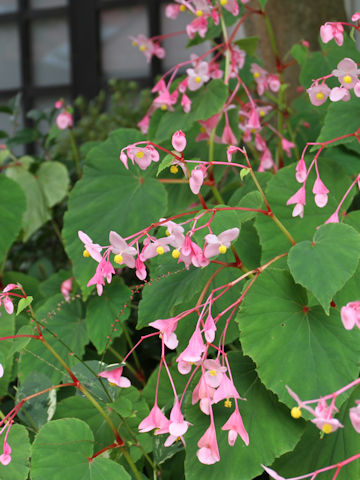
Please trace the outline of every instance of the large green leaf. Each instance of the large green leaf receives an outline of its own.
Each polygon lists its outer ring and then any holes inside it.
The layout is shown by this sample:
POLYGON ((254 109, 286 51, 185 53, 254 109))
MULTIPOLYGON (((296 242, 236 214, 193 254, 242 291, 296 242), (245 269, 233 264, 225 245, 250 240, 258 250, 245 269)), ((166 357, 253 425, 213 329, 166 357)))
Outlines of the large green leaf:
POLYGON ((6 466, 0 464, 0 480, 26 480, 28 477, 30 449, 30 444, 27 430, 23 425, 16 424, 11 427, 7 440, 12 450, 11 454, 12 458, 11 462, 6 466))
POLYGON ((0 245, 0 260, 2 259, 16 238, 20 230, 22 223, 22 216, 25 210, 26 204, 25 196, 23 191, 16 182, 0 174, 0 222, 1 226, 0 245))
POLYGON ((320 227, 316 232, 312 241, 309 240, 301 242, 292 247, 289 253, 288 260, 288 264, 295 281, 311 291, 316 297, 328 314, 330 307, 330 303, 335 293, 339 291, 350 277, 354 274, 357 267, 360 256, 360 235, 350 226, 343 224, 327 224, 320 227))
MULTIPOLYGON (((339 166, 326 160, 326 152, 320 157, 319 168, 322 179, 330 191, 328 204, 323 208, 318 208, 314 202, 314 197, 311 191, 315 178, 314 171, 308 176, 307 187, 306 203, 304 211, 304 218, 292 217, 293 205, 287 207, 286 202, 301 186, 295 179, 295 165, 291 165, 280 170, 268 183, 266 193, 270 206, 275 214, 290 233, 296 242, 311 239, 317 227, 325 222, 335 210, 344 193, 344 186, 349 184, 349 178, 339 166)), ((267 216, 258 214, 255 221, 255 226, 258 232, 262 249, 262 262, 264 263, 277 255, 288 252, 291 246, 290 241, 272 220, 267 216)), ((347 208, 351 199, 341 208, 340 215, 347 208)))
POLYGON ((151 224, 165 214, 167 207, 167 199, 166 192, 162 184, 150 177, 151 172, 156 166, 144 171, 137 166, 132 166, 130 161, 128 171, 119 159, 120 149, 144 138, 138 131, 129 129, 121 129, 112 133, 107 141, 92 149, 88 154, 82 178, 76 185, 70 196, 68 211, 65 216, 63 235, 66 246, 66 250, 73 264, 73 271, 86 296, 91 291, 85 286, 95 272, 96 264, 92 259, 86 259, 82 257, 83 246, 78 237, 78 230, 82 230, 90 236, 94 242, 104 245, 109 245, 109 230, 115 230, 123 237, 133 234, 151 224))
MULTIPOLYGON (((337 463, 359 453, 359 435, 354 429, 350 421, 348 412, 350 408, 355 406, 355 401, 360 397, 360 388, 357 388, 342 406, 340 413, 336 416, 345 428, 340 428, 335 432, 321 438, 319 430, 314 425, 309 423, 301 440, 298 444, 293 452, 285 455, 275 462, 273 468, 281 474, 287 477, 299 476, 337 463)), ((341 469, 340 473, 336 478, 340 480, 360 479, 360 462, 358 460, 348 464, 341 469)), ((336 470, 336 468, 328 472, 323 473, 318 477, 322 480, 331 480, 336 470)))
POLYGON ((69 186, 70 181, 67 169, 61 162, 46 162, 41 164, 37 172, 37 177, 42 189, 48 206, 52 207, 61 201, 66 196, 69 186))
POLYGON ((121 335, 122 331, 121 323, 129 317, 130 309, 124 306, 130 302, 131 290, 125 286, 122 280, 118 281, 115 280, 104 292, 101 297, 95 296, 91 297, 88 302, 87 307, 86 323, 90 339, 97 349, 99 353, 102 353, 108 343, 108 337, 115 338, 121 335))
POLYGON ((68 478, 87 480, 104 480, 104 478, 115 478, 118 480, 131 480, 129 474, 125 471, 123 467, 108 459, 96 457, 92 462, 88 460, 93 454, 93 448, 94 438, 91 429, 86 423, 81 420, 72 418, 61 419, 50 422, 43 427, 36 437, 33 445, 32 454, 31 476, 32 480, 43 480, 48 477, 54 480, 61 480, 68 478))
POLYGON ((25 241, 42 225, 51 218, 48 208, 46 204, 44 194, 38 180, 22 166, 13 166, 6 169, 6 175, 19 184, 26 196, 26 200, 27 206, 23 216, 22 224, 23 230, 23 240, 25 241))
POLYGON ((246 295, 237 318, 240 329, 240 340, 244 350, 256 363, 259 376, 265 385, 279 396, 280 400, 293 407, 293 401, 285 389, 286 384, 303 399, 316 398, 334 391, 355 378, 358 373, 358 362, 360 351, 360 331, 348 333, 343 327, 337 310, 332 308, 328 317, 320 306, 309 307, 306 292, 301 286, 295 285, 290 274, 286 271, 267 269, 259 277, 246 295))
MULTIPOLYGON (((43 331, 44 336, 49 343, 63 359, 67 362, 70 367, 76 362, 73 353, 81 356, 84 352, 85 346, 88 342, 88 338, 82 310, 82 302, 78 299, 72 299, 69 303, 65 302, 61 293, 50 298, 36 310, 37 319, 46 327, 43 331), (55 337, 46 330, 47 328, 57 336, 55 337)), ((32 339, 20 357, 19 366, 19 375, 20 381, 24 381, 34 370, 41 372, 49 378, 52 382, 57 383, 62 379, 64 372, 63 368, 49 350, 38 340, 32 339)))
POLYGON ((249 446, 245 445, 239 437, 233 447, 228 446, 228 432, 220 430, 234 410, 224 407, 223 403, 214 407, 214 415, 217 428, 217 439, 221 458, 220 462, 210 466, 201 464, 196 457, 197 445, 198 440, 209 426, 209 417, 202 414, 198 406, 186 408, 186 419, 192 423, 185 437, 187 443, 185 469, 187 480, 207 479, 212 480, 223 478, 242 480, 251 480, 262 471, 261 464, 272 462, 275 458, 284 453, 292 450, 299 440, 303 430, 302 422, 296 422, 291 418, 287 409, 277 401, 276 396, 264 388, 256 374, 254 365, 248 357, 244 357, 239 353, 230 353, 229 358, 234 382, 241 396, 247 399, 239 405, 244 425, 249 435, 249 446))
MULTIPOLYGON (((11 379, 13 358, 13 346, 15 341, 11 339, 7 340, 0 340, 0 361, 4 368, 4 376, 0 380, 0 395, 2 396, 7 393, 8 385, 11 379)), ((15 314, 9 315, 5 312, 3 305, 0 308, 1 317, 0 315, 0 337, 10 336, 15 334, 15 314)))

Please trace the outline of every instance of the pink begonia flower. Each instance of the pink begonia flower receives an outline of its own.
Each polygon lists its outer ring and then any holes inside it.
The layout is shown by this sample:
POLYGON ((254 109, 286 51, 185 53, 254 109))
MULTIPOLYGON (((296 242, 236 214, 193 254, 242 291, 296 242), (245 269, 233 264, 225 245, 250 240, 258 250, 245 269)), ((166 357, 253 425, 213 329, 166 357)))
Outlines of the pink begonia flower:
POLYGON ((144 170, 150 166, 151 162, 159 162, 159 154, 155 148, 151 145, 147 145, 147 146, 143 148, 134 146, 127 147, 127 156, 131 159, 132 163, 136 162, 140 169, 144 170))
POLYGON ((209 15, 211 14, 212 8, 209 4, 208 0, 191 0, 191 3, 194 5, 195 9, 195 13, 200 16, 204 15, 208 16, 209 15), (200 14, 201 11, 201 15, 200 14))
POLYGON ((103 378, 106 378, 110 384, 121 387, 122 388, 127 388, 131 386, 131 381, 127 378, 122 376, 123 368, 124 367, 120 367, 113 369, 113 370, 101 372, 97 375, 103 378))
POLYGON ((250 112, 247 123, 247 128, 252 130, 256 130, 261 129, 261 125, 260 123, 259 116, 255 108, 253 108, 250 112))
POLYGON ((295 148, 295 144, 282 137, 281 140, 282 148, 285 152, 288 157, 291 157, 291 149, 295 148))
POLYGON ((176 4, 168 4, 165 8, 165 16, 170 19, 175 20, 178 16, 180 12, 180 5, 176 4))
POLYGON ((146 114, 137 124, 140 130, 143 134, 147 134, 149 128, 150 120, 150 115, 148 114, 146 114))
POLYGON ((155 435, 163 434, 168 432, 170 422, 156 403, 155 403, 148 416, 144 418, 138 426, 139 431, 142 433, 148 432, 156 428, 155 435))
POLYGON ((266 88, 266 85, 267 71, 258 65, 252 62, 250 70, 253 75, 255 81, 257 85, 257 91, 259 95, 263 94, 266 88))
POLYGON ((178 340, 176 334, 174 333, 177 327, 178 319, 176 318, 171 318, 169 319, 160 319, 150 323, 148 325, 160 331, 161 335, 159 337, 164 339, 164 344, 170 349, 174 350, 178 344, 178 340))
MULTIPOLYGON (((213 129, 216 128, 217 125, 220 118, 220 114, 215 114, 215 115, 211 117, 204 121, 199 121, 200 127, 201 125, 200 131, 201 133, 196 137, 196 141, 209 140, 213 129)), ((214 137, 214 141, 217 143, 221 143, 221 139, 216 134, 214 137)))
POLYGON ((286 479, 278 474, 273 470, 263 465, 261 465, 264 470, 275 480, 286 480, 286 479))
POLYGON ((233 132, 230 126, 229 122, 225 122, 225 125, 221 139, 222 143, 229 145, 233 145, 238 143, 238 141, 233 132))
POLYGON ((184 262, 186 270, 188 270, 191 264, 197 268, 204 267, 209 264, 209 260, 205 257, 202 249, 198 245, 191 241, 190 237, 186 235, 185 239, 184 244, 180 251, 179 262, 184 262))
POLYGON ((57 116, 56 121, 57 126, 60 130, 64 130, 73 126, 73 117, 71 113, 67 111, 63 111, 57 116))
POLYGON ((249 436, 243 424, 242 418, 240 413, 237 408, 236 408, 225 424, 223 425, 222 430, 226 431, 227 430, 229 431, 228 436, 228 442, 230 446, 234 446, 236 440, 238 435, 239 435, 244 442, 248 447, 249 443, 249 436))
POLYGON ((271 152, 268 148, 265 148, 260 158, 260 164, 258 170, 260 172, 271 169, 273 166, 275 169, 275 166, 271 152))
POLYGON ((153 100, 153 106, 156 108, 160 108, 164 110, 174 111, 173 104, 174 106, 177 102, 179 94, 178 90, 174 90, 171 94, 167 88, 164 88, 166 89, 160 91, 159 95, 153 100))
POLYGON ((238 147, 231 145, 227 148, 227 161, 230 162, 232 161, 232 155, 238 152, 238 147))
POLYGON ((240 396, 235 387, 232 381, 228 378, 226 374, 225 373, 222 377, 219 387, 215 391, 213 399, 213 403, 217 403, 228 398, 240 399, 240 396))
POLYGON ((329 191, 319 177, 317 177, 314 183, 313 187, 312 192, 315 196, 315 202, 318 207, 321 208, 325 207, 328 201, 328 195, 329 191))
POLYGON ((191 23, 186 26, 186 31, 189 38, 192 39, 194 38, 196 33, 198 33, 201 38, 204 38, 207 32, 208 28, 208 21, 206 17, 205 16, 201 16, 199 17, 194 19, 191 23))
POLYGON ((5 466, 9 464, 11 461, 11 448, 7 441, 4 441, 3 449, 3 453, 0 456, 0 463, 5 466))
POLYGON ((133 247, 127 245, 126 241, 117 233, 114 231, 110 231, 109 235, 109 239, 112 253, 115 255, 115 262, 120 264, 124 264, 130 268, 135 268, 135 260, 134 256, 137 254, 137 250, 133 247))
POLYGON ((303 183, 305 181, 307 173, 306 165, 304 160, 302 157, 298 162, 296 168, 296 179, 299 183, 303 183))
POLYGON ((194 332, 189 341, 188 345, 182 353, 178 356, 176 360, 178 364, 178 369, 181 374, 187 374, 191 369, 191 365, 200 361, 202 357, 203 352, 205 351, 205 347, 199 327, 197 327, 194 332))
POLYGON ((319 106, 326 102, 326 101, 329 96, 331 89, 324 83, 320 85, 314 85, 312 86, 306 90, 309 95, 310 102, 315 106, 319 106))
POLYGON ((185 434, 188 429, 189 422, 185 421, 181 411, 180 403, 177 400, 171 411, 170 416, 169 433, 175 437, 179 437, 185 434))
POLYGON ((205 336, 205 338, 208 343, 212 343, 214 341, 215 335, 217 328, 211 313, 209 313, 205 322, 203 331, 205 336))
POLYGON ((69 302, 70 300, 70 292, 72 291, 73 285, 73 277, 70 277, 70 278, 62 282, 61 285, 60 290, 66 302, 69 302))
POLYGON ((357 97, 360 97, 360 81, 357 81, 354 87, 354 92, 357 97))
POLYGON ((197 444, 199 448, 196 454, 200 462, 207 465, 210 465, 220 461, 220 456, 216 436, 216 432, 214 424, 212 423, 203 435, 199 440, 197 444))
MULTIPOLYGON (((176 248, 181 248, 185 240, 184 232, 184 228, 176 223, 172 221, 167 221, 162 224, 163 226, 167 228, 166 234, 170 237, 171 237, 170 245, 174 246, 176 248)), ((160 220, 161 222, 165 219, 161 218, 160 220)))
POLYGON ((183 152, 183 151, 186 147, 186 143, 187 143, 185 134, 183 131, 179 130, 175 132, 172 137, 172 145, 174 149, 178 152, 183 152))
POLYGON ((349 90, 343 87, 334 87, 331 91, 329 97, 330 101, 337 102, 341 100, 346 102, 350 100, 351 98, 349 91, 349 90))
POLYGON ((157 43, 148 38, 144 35, 141 34, 136 37, 131 36, 129 37, 132 41, 134 46, 138 46, 139 50, 144 53, 145 56, 148 63, 150 63, 152 56, 156 56, 161 59, 165 57, 165 50, 157 43))
POLYGON ((239 6, 236 0, 224 0, 220 2, 223 7, 235 16, 237 16, 239 13, 239 6))
POLYGON ((215 388, 213 388, 207 385, 204 375, 202 375, 198 383, 195 387, 192 394, 192 403, 193 405, 200 401, 200 409, 204 414, 209 415, 210 413, 210 406, 215 392, 215 388))
POLYGON ((205 241, 207 242, 207 246, 205 248, 204 253, 205 257, 210 258, 219 254, 220 253, 226 253, 227 248, 230 247, 232 241, 236 240, 240 232, 239 228, 235 227, 234 228, 226 230, 217 236, 213 234, 207 234, 205 237, 205 241))
POLYGON ((184 93, 183 93, 181 101, 181 105, 184 111, 184 113, 189 113, 191 109, 191 105, 192 103, 189 97, 184 93))
POLYGON ((216 62, 211 62, 209 65, 209 74, 210 78, 214 79, 218 79, 222 78, 224 74, 223 70, 221 70, 219 64, 216 62))
POLYGON ((304 185, 291 197, 290 197, 286 203, 286 205, 290 205, 295 204, 292 214, 293 217, 300 216, 300 218, 303 218, 304 212, 304 206, 306 203, 306 194, 305 187, 304 185))
POLYGON ((9 296, 7 292, 11 291, 11 290, 20 288, 21 287, 17 284, 8 284, 3 290, 1 295, 0 293, 0 307, 2 303, 3 304, 6 312, 11 315, 14 311, 14 305, 13 305, 11 297, 9 296))
POLYGON ((347 89, 352 89, 358 80, 358 75, 360 71, 357 66, 357 65, 351 58, 345 58, 338 63, 337 68, 332 71, 332 74, 338 78, 342 86, 347 89))
POLYGON ((238 47, 236 46, 232 46, 231 51, 231 60, 230 60, 232 72, 233 75, 244 66, 245 62, 246 52, 242 50, 238 47))
POLYGON ((96 269, 96 273, 94 275, 87 284, 88 287, 94 285, 96 285, 98 295, 101 296, 103 292, 103 287, 105 283, 104 279, 106 278, 107 282, 111 284, 112 275, 114 275, 115 271, 111 263, 106 259, 102 258, 99 263, 96 269))
POLYGON ((98 244, 94 244, 91 239, 88 235, 81 231, 78 231, 78 235, 80 240, 83 242, 85 250, 83 253, 84 256, 91 256, 95 261, 100 262, 102 258, 102 256, 100 252, 102 251, 102 247, 98 244))
POLYGON ((164 238, 157 239, 154 241, 146 243, 141 253, 141 257, 142 261, 145 261, 158 255, 160 255, 170 251, 169 243, 173 240, 169 237, 162 237, 164 238))
POLYGON ((325 224, 332 223, 339 223, 339 220, 338 211, 335 211, 325 222, 325 224))
POLYGON ((186 72, 188 76, 188 89, 191 91, 195 91, 202 87, 203 84, 210 80, 209 71, 209 67, 208 63, 204 61, 200 61, 194 68, 187 69, 186 72))
POLYGON ((146 277, 147 276, 147 272, 146 267, 144 263, 140 258, 139 255, 136 259, 135 264, 136 272, 135 272, 137 277, 140 280, 144 280, 146 277))
POLYGON ((336 407, 332 407, 328 406, 326 400, 320 399, 315 409, 315 418, 310 421, 315 424, 317 428, 327 434, 331 433, 335 431, 339 428, 343 428, 343 425, 336 419, 331 417, 334 410, 337 410, 336 407))
POLYGON ((189 185, 191 190, 194 194, 198 194, 199 193, 205 177, 206 173, 206 167, 204 166, 196 166, 191 172, 190 178, 189 181, 189 185))
POLYGON ((331 40, 334 39, 336 43, 338 46, 342 46, 344 41, 343 36, 344 29, 342 24, 338 22, 326 22, 325 24, 320 27, 320 35, 322 42, 326 44, 327 43, 331 40))
POLYGON ((360 329, 360 301, 353 301, 355 302, 350 302, 341 308, 340 315, 341 313, 341 320, 346 330, 350 330, 354 328, 355 324, 360 329))
POLYGON ((215 388, 219 387, 224 373, 228 368, 221 366, 219 360, 206 359, 203 364, 206 370, 205 375, 205 380, 208 386, 215 388))
POLYGON ((267 85, 269 86, 270 90, 274 92, 278 92, 280 88, 281 84, 280 80, 278 76, 274 74, 269 74, 267 78, 267 85))
POLYGON ((353 426, 353 427, 357 433, 360 433, 360 402, 358 399, 356 402, 357 406, 349 409, 349 414, 351 422, 353 426))
POLYGON ((357 12, 353 14, 351 18, 353 22, 357 22, 360 18, 360 12, 357 12))
POLYGON ((57 109, 61 109, 64 105, 64 100, 60 99, 56 101, 54 105, 55 108, 57 109))

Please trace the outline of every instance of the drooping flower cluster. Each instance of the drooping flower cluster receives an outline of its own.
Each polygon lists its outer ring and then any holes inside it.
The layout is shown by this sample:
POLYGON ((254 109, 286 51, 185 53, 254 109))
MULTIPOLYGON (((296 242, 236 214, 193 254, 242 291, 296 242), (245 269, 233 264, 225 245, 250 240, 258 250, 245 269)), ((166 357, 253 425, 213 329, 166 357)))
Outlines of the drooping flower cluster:
POLYGON ((12 301, 10 292, 13 290, 21 288, 20 287, 20 285, 16 284, 8 284, 3 290, 0 294, 0 308, 2 304, 3 305, 5 309, 5 310, 8 314, 12 314, 14 311, 14 306, 12 301))

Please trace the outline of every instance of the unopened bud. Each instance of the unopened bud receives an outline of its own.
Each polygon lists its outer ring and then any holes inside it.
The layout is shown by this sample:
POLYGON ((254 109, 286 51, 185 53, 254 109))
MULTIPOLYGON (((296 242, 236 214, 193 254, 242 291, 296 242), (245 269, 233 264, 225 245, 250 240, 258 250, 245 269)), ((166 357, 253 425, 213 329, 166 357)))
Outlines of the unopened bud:
POLYGON ((186 145, 186 138, 184 132, 183 133, 180 129, 179 131, 175 132, 172 137, 172 145, 174 149, 178 152, 182 152, 185 149, 186 145))

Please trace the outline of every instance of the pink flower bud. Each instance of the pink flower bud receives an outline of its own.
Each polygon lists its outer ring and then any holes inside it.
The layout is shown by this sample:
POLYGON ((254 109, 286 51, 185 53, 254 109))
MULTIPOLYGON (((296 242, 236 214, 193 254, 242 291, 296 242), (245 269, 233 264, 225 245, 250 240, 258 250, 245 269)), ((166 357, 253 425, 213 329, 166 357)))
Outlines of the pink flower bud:
POLYGON ((61 130, 64 130, 73 126, 73 119, 72 114, 66 111, 64 111, 59 114, 56 120, 57 127, 61 130))
POLYGON ((319 177, 317 177, 314 183, 314 185, 312 191, 314 193, 315 197, 315 201, 316 205, 320 208, 322 208, 327 204, 328 200, 328 195, 329 191, 323 183, 319 177))
POLYGON ((186 145, 186 137, 184 133, 180 130, 176 132, 175 132, 172 137, 172 145, 174 149, 178 152, 182 152, 185 149, 186 145))
POLYGON ((353 329, 355 325, 360 329, 360 301, 356 301, 354 302, 349 302, 348 304, 341 308, 341 319, 345 329, 349 330, 353 329))

